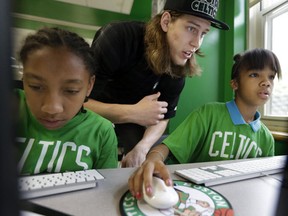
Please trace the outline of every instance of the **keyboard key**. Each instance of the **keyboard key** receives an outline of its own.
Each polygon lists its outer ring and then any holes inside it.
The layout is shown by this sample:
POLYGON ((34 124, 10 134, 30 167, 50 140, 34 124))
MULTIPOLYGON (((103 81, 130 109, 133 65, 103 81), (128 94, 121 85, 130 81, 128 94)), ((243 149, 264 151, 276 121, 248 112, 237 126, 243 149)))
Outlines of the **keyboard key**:
POLYGON ((197 184, 204 184, 205 186, 209 186, 231 182, 261 176, 268 174, 272 174, 281 172, 284 170, 286 157, 281 156, 273 157, 259 158, 252 160, 242 161, 244 160, 231 161, 231 163, 219 165, 207 166, 196 168, 177 170, 174 172, 178 175, 197 184))
POLYGON ((45 174, 30 176, 25 176, 19 177, 18 181, 20 196, 23 199, 27 199, 50 195, 67 192, 89 188, 96 187, 97 183, 97 180, 104 179, 104 178, 96 169, 90 169, 92 170, 87 170, 61 173, 45 174))

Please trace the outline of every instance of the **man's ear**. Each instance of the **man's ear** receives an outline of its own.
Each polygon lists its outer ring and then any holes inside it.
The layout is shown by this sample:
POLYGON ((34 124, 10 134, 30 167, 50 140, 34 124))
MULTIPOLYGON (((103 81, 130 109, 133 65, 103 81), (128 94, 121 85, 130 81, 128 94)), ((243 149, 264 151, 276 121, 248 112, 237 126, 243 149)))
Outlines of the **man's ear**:
POLYGON ((238 83, 236 79, 232 79, 231 81, 230 79, 230 85, 233 91, 236 91, 238 88, 238 83))
POLYGON ((167 32, 168 30, 168 24, 169 24, 171 20, 171 16, 169 12, 167 12, 167 11, 163 13, 161 17, 161 22, 160 20, 161 27, 164 32, 167 32))

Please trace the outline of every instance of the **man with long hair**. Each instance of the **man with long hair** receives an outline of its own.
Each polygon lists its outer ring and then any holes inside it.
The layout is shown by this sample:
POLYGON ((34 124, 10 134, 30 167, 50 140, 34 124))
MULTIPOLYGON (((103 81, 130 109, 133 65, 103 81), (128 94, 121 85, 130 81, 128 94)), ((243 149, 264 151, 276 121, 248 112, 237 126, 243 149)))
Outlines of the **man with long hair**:
POLYGON ((180 93, 183 89, 185 82, 185 77, 199 75, 201 70, 196 61, 195 54, 201 54, 199 49, 205 36, 210 31, 210 26, 225 30, 230 28, 224 23, 215 19, 218 7, 218 0, 167 0, 163 11, 154 17, 147 23, 133 21, 111 23, 103 27, 96 33, 91 47, 95 53, 96 69, 96 79, 94 87, 86 107, 98 113, 113 122, 118 139, 118 146, 123 148, 125 156, 122 160, 122 167, 140 166, 145 159, 152 145, 156 143, 165 131, 170 118, 175 116, 180 93))

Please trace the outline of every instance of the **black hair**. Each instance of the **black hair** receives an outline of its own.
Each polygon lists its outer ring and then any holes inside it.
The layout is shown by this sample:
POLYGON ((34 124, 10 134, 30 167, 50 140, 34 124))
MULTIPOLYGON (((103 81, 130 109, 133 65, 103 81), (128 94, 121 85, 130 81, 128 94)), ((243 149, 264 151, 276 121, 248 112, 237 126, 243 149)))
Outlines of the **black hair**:
POLYGON ((271 51, 267 49, 260 48, 256 48, 256 49, 249 50, 241 54, 236 54, 233 59, 234 60, 234 64, 232 67, 231 79, 238 79, 241 72, 241 71, 246 70, 244 71, 251 70, 262 70, 266 67, 268 67, 278 75, 276 76, 280 79, 282 75, 281 73, 281 69, 279 61, 276 55, 271 51))
POLYGON ((51 47, 65 47, 74 54, 81 58, 87 70, 89 71, 90 75, 94 75, 94 57, 89 45, 84 39, 77 34, 63 29, 57 28, 51 28, 45 27, 37 31, 35 34, 27 36, 22 47, 20 51, 20 59, 23 64, 25 63, 29 54, 34 51, 42 48, 46 46, 51 47))

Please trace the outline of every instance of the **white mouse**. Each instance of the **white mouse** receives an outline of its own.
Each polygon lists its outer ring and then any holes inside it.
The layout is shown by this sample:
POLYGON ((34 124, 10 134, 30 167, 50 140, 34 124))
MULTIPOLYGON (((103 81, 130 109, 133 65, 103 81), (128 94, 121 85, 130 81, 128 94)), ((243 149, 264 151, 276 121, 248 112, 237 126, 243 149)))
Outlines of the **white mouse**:
POLYGON ((179 198, 178 194, 173 187, 174 186, 167 186, 163 180, 159 178, 155 177, 153 177, 152 185, 153 189, 153 195, 150 197, 147 195, 143 183, 143 197, 146 202, 146 203, 155 208, 160 209, 165 209, 169 208, 173 206, 178 203, 179 198))

